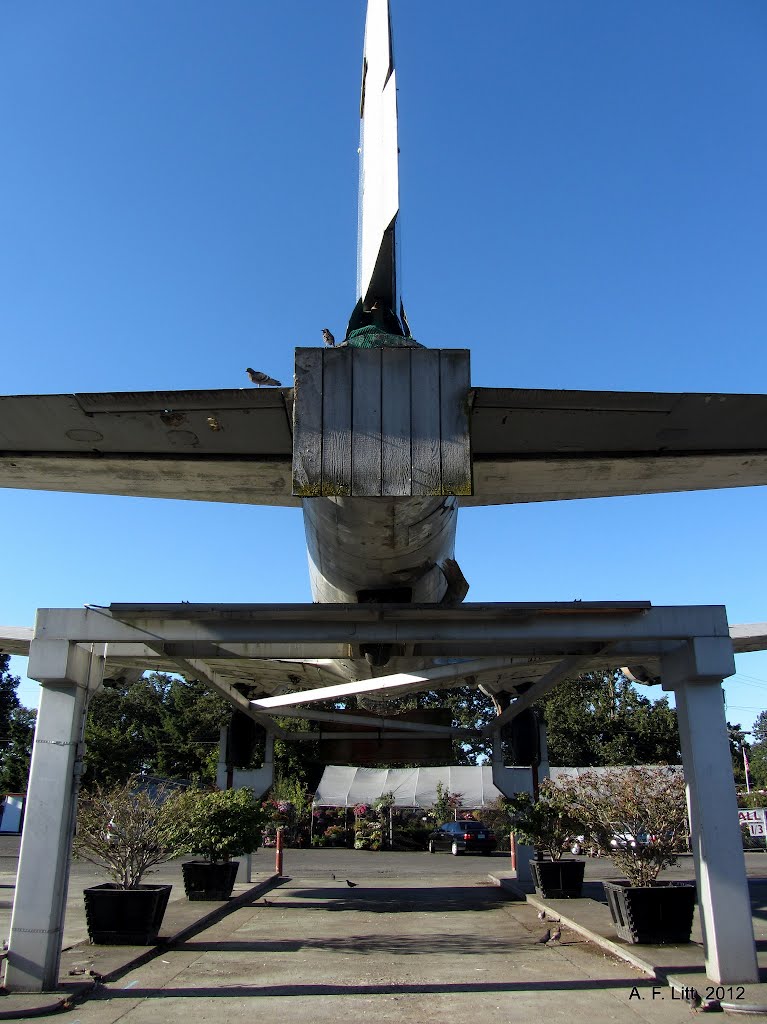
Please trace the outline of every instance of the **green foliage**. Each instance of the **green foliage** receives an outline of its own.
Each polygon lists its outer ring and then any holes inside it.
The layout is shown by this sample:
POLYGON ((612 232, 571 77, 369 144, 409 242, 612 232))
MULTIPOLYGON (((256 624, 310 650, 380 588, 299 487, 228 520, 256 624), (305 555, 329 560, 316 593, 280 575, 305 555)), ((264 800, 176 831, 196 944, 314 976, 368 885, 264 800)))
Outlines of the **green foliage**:
POLYGON ((741 792, 737 796, 737 803, 740 808, 763 808, 767 803, 767 799, 763 792, 753 792, 749 793, 741 792))
MULTIPOLYGON (((745 734, 738 725, 732 726, 728 722, 728 729, 735 781, 738 786, 745 788, 745 771, 743 762, 741 742, 745 747, 749 763, 749 775, 751 784, 754 789, 767 789, 767 711, 762 711, 755 720, 752 728, 753 744, 745 743, 745 734)), ((759 803, 745 806, 765 806, 765 795, 759 794, 759 803)))
POLYGON ((450 793, 446 786, 443 785, 441 781, 438 781, 436 787, 436 799, 428 814, 433 819, 436 824, 442 824, 454 818, 455 809, 460 806, 461 800, 461 794, 450 793))
POLYGON ((11 792, 26 793, 36 717, 36 712, 23 706, 20 701, 16 692, 21 679, 8 673, 9 655, 0 655, 0 793, 11 792))
POLYGON ((762 711, 755 719, 752 729, 752 733, 755 743, 763 743, 767 741, 767 711, 762 711))
POLYGON ((374 800, 372 806, 375 811, 379 814, 379 817, 383 817, 388 810, 393 807, 395 800, 393 792, 386 792, 374 800))
POLYGON ((269 798, 275 802, 286 802, 292 805, 296 822, 304 823, 308 828, 312 805, 312 793, 307 789, 299 778, 282 777, 277 779, 269 791, 269 798))
POLYGON ((588 672, 561 684, 543 698, 539 706, 546 722, 550 764, 556 765, 581 766, 601 766, 649 763, 679 763, 681 759, 675 711, 669 707, 666 696, 654 702, 642 694, 618 671, 588 672))
POLYGON ((675 863, 677 853, 686 841, 688 826, 685 782, 682 772, 671 767, 658 769, 646 765, 624 768, 617 768, 601 773, 584 773, 577 778, 558 782, 564 798, 570 801, 575 816, 583 822, 586 835, 600 848, 610 851, 610 842, 617 833, 634 839, 635 847, 627 844, 611 850, 612 859, 625 873, 632 886, 650 886, 662 868, 675 863))
POLYGON ((142 780, 134 775, 123 783, 109 788, 95 787, 79 802, 76 833, 73 845, 75 855, 104 869, 107 875, 123 889, 137 888, 150 868, 177 855, 177 796, 165 787, 159 787, 152 795, 143 788, 142 780))
POLYGON ((174 824, 174 839, 178 848, 204 858, 212 863, 229 860, 230 857, 254 851, 260 845, 264 816, 250 789, 231 789, 214 791, 190 790, 180 794, 177 800, 174 824))
POLYGON ((115 785, 138 773, 156 774, 163 777, 190 779, 206 784, 214 784, 220 727, 228 720, 230 706, 203 683, 161 673, 151 673, 136 682, 119 683, 106 689, 92 699, 86 729, 86 785, 115 785))
POLYGON ((519 793, 507 802, 512 831, 524 842, 546 851, 553 861, 561 858, 563 850, 575 836, 584 830, 574 811, 569 795, 563 788, 545 779, 540 788, 539 799, 535 801, 529 793, 519 793))

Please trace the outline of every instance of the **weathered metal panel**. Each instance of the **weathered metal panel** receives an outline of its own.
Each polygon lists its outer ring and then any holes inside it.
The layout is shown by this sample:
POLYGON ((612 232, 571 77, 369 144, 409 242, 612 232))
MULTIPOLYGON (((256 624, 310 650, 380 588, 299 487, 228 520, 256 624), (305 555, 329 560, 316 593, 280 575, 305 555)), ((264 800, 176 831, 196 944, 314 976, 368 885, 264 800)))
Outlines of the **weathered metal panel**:
POLYGON ((382 349, 351 349, 352 365, 352 495, 365 496, 381 496, 382 455, 381 442, 382 349))
POLYGON ((468 350, 440 350, 440 402, 442 494, 472 495, 471 450, 469 430, 469 404, 470 366, 468 350))
POLYGON ((323 361, 322 386, 322 495, 335 496, 347 496, 351 494, 352 430, 352 368, 351 353, 342 349, 330 349, 322 353, 323 361))
POLYGON ((29 395, 0 397, 0 451, 10 453, 39 453, 48 456, 73 454, 129 456, 174 456, 183 451, 194 451, 198 457, 237 455, 248 457, 289 457, 293 449, 287 404, 291 399, 291 389, 244 388, 231 390, 61 395, 29 395))
POLYGON ((388 496, 410 496, 412 482, 410 440, 411 427, 410 420, 410 395, 411 391, 410 370, 410 349, 393 349, 383 353, 382 372, 382 478, 381 494, 388 496))
POLYGON ((316 348, 297 348, 295 355, 295 373, 293 423, 293 494, 302 497, 320 496, 322 491, 323 367, 323 351, 316 348))
POLYGON ((411 353, 411 442, 412 464, 412 495, 442 495, 440 444, 440 350, 414 349, 411 353))
POLYGON ((472 443, 475 457, 551 456, 563 457, 575 454, 598 458, 612 452, 621 457, 668 455, 759 453, 767 450, 767 399, 765 395, 575 391, 537 390, 509 388, 475 388, 472 412, 472 443))

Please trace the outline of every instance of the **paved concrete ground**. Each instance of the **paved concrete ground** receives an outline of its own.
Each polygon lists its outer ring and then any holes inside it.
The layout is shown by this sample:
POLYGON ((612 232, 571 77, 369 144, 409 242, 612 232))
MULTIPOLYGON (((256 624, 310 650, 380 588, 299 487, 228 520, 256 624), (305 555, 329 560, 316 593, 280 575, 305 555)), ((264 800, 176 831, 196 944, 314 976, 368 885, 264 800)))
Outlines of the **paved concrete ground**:
MULTIPOLYGON (((688 1020, 690 1008, 668 990, 566 927, 559 945, 550 948, 536 943, 544 929, 531 905, 514 901, 488 881, 488 871, 501 874, 509 868, 506 857, 460 857, 322 850, 285 852, 285 870, 291 877, 262 897, 243 906, 136 967, 119 969, 82 1003, 56 1017, 66 1024, 142 1024, 159 1020, 236 1021, 255 1016, 285 1021, 392 1020, 406 1015, 418 1021, 533 1020, 672 1022, 688 1020), (347 877, 359 883, 352 889, 345 884, 347 877)), ((61 962, 65 972, 78 966, 109 967, 110 948, 82 945, 67 949, 61 962)), ((75 865, 66 935, 77 934, 81 881, 88 885, 88 867, 75 865)), ((205 913, 205 905, 178 900, 169 907, 169 917, 205 913)), ((267 878, 273 867, 272 853, 260 850, 254 859, 256 877, 267 878)), ((587 877, 616 875, 609 862, 588 861, 587 877)), ((767 857, 749 864, 750 873, 767 875, 767 857)), ((165 867, 165 877, 179 873, 177 863, 165 867)))

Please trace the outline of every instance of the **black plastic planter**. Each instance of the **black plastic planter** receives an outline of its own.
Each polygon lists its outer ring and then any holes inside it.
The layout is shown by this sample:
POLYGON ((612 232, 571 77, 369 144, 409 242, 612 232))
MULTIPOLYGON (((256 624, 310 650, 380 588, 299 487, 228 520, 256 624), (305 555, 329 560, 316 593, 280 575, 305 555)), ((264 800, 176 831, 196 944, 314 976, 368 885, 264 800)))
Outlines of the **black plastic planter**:
POLYGON ((151 945, 156 941, 172 889, 172 885, 142 885, 135 889, 123 890, 112 882, 84 889, 86 920, 90 942, 100 944, 127 945, 151 945))
POLYGON ((186 895, 190 901, 223 901, 229 899, 233 889, 238 868, 240 862, 232 861, 217 863, 212 863, 205 861, 190 861, 182 864, 182 870, 186 895))
POLYGON ((696 885, 690 882, 657 882, 648 887, 634 887, 626 883, 604 881, 603 885, 614 924, 619 938, 630 943, 657 944, 689 943, 696 900, 696 885))
POLYGON ((556 861, 530 861, 536 893, 543 898, 553 899, 580 898, 582 890, 585 866, 584 861, 577 861, 563 859, 556 861))

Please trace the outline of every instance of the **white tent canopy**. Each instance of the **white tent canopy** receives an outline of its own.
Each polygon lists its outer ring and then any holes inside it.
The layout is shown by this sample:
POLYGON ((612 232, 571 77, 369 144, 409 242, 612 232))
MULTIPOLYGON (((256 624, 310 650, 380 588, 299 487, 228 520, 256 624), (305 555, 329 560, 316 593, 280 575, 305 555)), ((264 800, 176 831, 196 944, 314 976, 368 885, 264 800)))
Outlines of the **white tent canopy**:
MULTIPOLYGON (((492 766, 452 766, 388 769, 361 768, 350 766, 326 766, 313 802, 315 806, 338 807, 352 807, 359 804, 370 804, 383 794, 393 793, 394 807, 428 809, 435 804, 437 797, 437 785, 440 781, 447 793, 460 795, 462 807, 466 809, 483 809, 492 805, 503 795, 492 783, 492 766)), ((585 773, 599 774, 610 771, 621 771, 620 767, 602 768, 551 767, 550 779, 577 777, 585 773)), ((527 791, 530 768, 507 769, 518 775, 519 791, 527 791)), ((681 766, 663 766, 652 766, 659 771, 682 771, 681 766)))
POLYGON ((337 766, 326 766, 314 799, 315 806, 350 807, 359 804, 370 804, 384 794, 393 793, 395 808, 431 808, 437 799, 437 785, 440 781, 448 793, 460 795, 462 808, 477 809, 491 806, 502 794, 492 783, 492 766, 455 766, 390 769, 378 769, 337 766))

